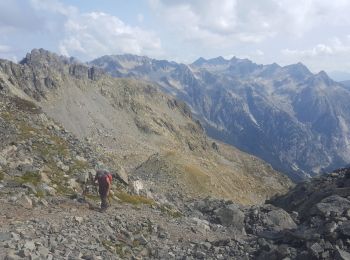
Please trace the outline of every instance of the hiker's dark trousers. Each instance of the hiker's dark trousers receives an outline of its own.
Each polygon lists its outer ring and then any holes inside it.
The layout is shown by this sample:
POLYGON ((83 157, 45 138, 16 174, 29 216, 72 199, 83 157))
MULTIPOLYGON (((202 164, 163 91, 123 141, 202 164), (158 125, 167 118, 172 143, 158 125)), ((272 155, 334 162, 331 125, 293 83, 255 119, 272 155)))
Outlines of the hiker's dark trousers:
POLYGON ((107 194, 107 190, 103 190, 105 189, 101 190, 100 188, 99 192, 101 201, 101 209, 105 209, 109 206, 108 201, 107 194))

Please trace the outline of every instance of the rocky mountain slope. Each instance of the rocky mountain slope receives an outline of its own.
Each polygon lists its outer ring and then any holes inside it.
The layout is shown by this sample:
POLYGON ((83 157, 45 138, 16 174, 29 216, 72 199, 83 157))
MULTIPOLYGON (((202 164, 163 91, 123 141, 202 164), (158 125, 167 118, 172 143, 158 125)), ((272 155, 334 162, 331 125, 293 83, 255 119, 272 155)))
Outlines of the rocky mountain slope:
POLYGON ((340 83, 347 88, 350 88, 350 80, 345 80, 347 81, 341 81, 340 83))
POLYGON ((257 156, 272 164, 273 167, 287 173, 291 178, 298 180, 347 165, 350 161, 349 133, 348 128, 350 121, 350 110, 348 102, 350 95, 350 91, 338 83, 330 79, 324 71, 314 75, 301 63, 282 67, 276 64, 264 65, 258 65, 246 59, 233 58, 229 61, 221 57, 208 60, 201 58, 189 65, 131 55, 102 56, 90 63, 106 70, 112 75, 118 77, 131 77, 156 82, 167 92, 186 102, 201 121, 209 135, 257 156))
MULTIPOLYGON (((111 78, 98 69, 78 63, 72 59, 61 57, 43 50, 33 50, 19 65, 6 60, 0 61, 0 75, 1 87, 4 98, 8 97, 17 98, 39 107, 41 112, 33 118, 22 109, 23 117, 19 119, 30 128, 46 128, 38 123, 37 116, 45 116, 58 123, 97 155, 87 168, 93 171, 96 165, 103 164, 116 171, 124 182, 128 182, 127 172, 132 183, 137 180, 137 189, 149 197, 175 204, 182 204, 185 198, 212 196, 230 199, 246 204, 259 203, 277 193, 283 193, 290 187, 291 182, 262 161, 235 149, 209 140, 205 135, 200 123, 194 120, 188 107, 184 104, 159 92, 153 85, 133 80, 111 78)), ((29 172, 35 174, 39 173, 45 165, 52 168, 74 169, 74 156, 57 155, 46 162, 19 173, 19 178, 29 172)), ((5 110, 2 116, 3 124, 11 126, 15 129, 22 129, 18 123, 16 111, 9 112, 5 110), (12 115, 6 118, 6 112, 12 115)), ((17 169, 17 165, 9 166, 11 144, 3 146, 5 157, 5 176, 11 177, 11 170, 17 169)), ((18 138, 24 138, 23 142, 30 142, 24 147, 32 146, 32 135, 21 137, 20 132, 18 138)), ((65 141, 58 141, 56 136, 51 141, 53 149, 65 141)), ((29 158, 41 158, 44 154, 30 154, 29 158)), ((38 134, 34 131, 33 138, 38 134)), ((43 153, 48 149, 43 147, 43 153)))
POLYGON ((112 79, 97 70, 42 50, 34 50, 20 65, 5 60, 0 63, 0 259, 286 259, 349 259, 350 251, 349 239, 350 205, 350 169, 343 169, 317 179, 299 184, 287 194, 272 198, 268 204, 261 204, 263 198, 287 189, 288 181, 258 159, 234 149, 229 146, 211 141, 204 136, 199 124, 192 120, 187 107, 171 98, 156 91, 151 85, 135 81, 112 79), (97 210, 99 199, 89 181, 99 163, 112 168, 121 179, 115 180, 112 188, 111 207, 103 214, 97 210), (162 118, 167 126, 146 122, 140 126, 136 118, 142 114, 141 120, 152 116, 155 120, 162 118), (117 157, 127 148, 126 156, 132 151, 139 152, 134 158, 141 162, 134 168, 128 164, 138 164, 127 156, 117 157), (102 110, 101 121, 94 110, 94 105, 114 107, 113 112, 102 110), (119 118, 122 112, 129 125, 113 124, 114 114, 119 118), (103 126, 109 122, 121 136, 113 135, 109 128, 103 126), (54 110, 65 114, 54 119, 49 116, 54 110), (80 126, 90 120, 95 120, 96 125, 80 126), (123 173, 122 165, 130 174, 128 180, 123 173), (236 197, 229 192, 229 187, 237 193, 236 197), (82 106, 86 114, 76 112, 82 106), (156 107, 162 107, 161 117, 156 107), (79 131, 73 126, 76 119, 79 131), (103 115, 108 115, 108 120, 103 121, 103 115), (64 125, 71 128, 71 132, 65 129, 64 125), (82 197, 83 188, 88 192, 82 197), (132 133, 135 140, 129 142, 132 133), (261 202, 255 205, 246 205, 254 202, 261 202), (118 143, 125 145, 119 150, 118 143), (122 129, 130 130, 123 134, 122 129))
POLYGON ((350 169, 344 169, 324 177, 300 184, 288 194, 271 200, 269 204, 245 206, 230 201, 212 198, 194 199, 181 209, 138 196, 117 194, 118 200, 113 200, 111 208, 103 213, 96 212, 91 202, 78 196, 66 197, 31 193, 32 187, 25 182, 21 185, 9 187, 1 184, 0 210, 5 213, 0 215, 0 259, 181 259, 338 259, 347 260, 350 255, 349 236, 350 210, 349 191, 350 169), (305 211, 305 204, 310 209, 305 211))

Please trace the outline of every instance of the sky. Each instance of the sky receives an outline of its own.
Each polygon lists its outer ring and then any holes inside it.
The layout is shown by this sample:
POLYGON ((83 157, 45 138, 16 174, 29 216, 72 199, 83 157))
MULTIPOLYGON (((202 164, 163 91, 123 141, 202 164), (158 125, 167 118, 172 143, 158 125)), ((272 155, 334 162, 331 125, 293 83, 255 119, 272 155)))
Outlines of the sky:
POLYGON ((183 0, 4 0, 0 0, 0 57, 19 62, 32 48, 43 48, 67 56, 73 56, 85 62, 104 55, 129 53, 148 56, 152 58, 173 60, 179 62, 190 63, 200 57, 209 58, 220 56, 227 58, 247 58, 259 64, 269 64, 275 62, 281 65, 302 62, 314 72, 324 70, 339 80, 350 79, 350 0, 344 0, 183 0))

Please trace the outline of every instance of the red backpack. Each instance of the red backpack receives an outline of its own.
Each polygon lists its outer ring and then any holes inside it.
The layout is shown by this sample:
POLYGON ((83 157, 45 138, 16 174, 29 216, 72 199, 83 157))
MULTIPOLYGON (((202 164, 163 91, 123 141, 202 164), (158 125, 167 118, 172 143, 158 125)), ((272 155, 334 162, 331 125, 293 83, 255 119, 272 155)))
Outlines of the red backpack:
POLYGON ((106 171, 97 171, 96 176, 97 179, 99 183, 106 183, 107 181, 108 180, 111 184, 112 182, 112 174, 110 172, 106 171))

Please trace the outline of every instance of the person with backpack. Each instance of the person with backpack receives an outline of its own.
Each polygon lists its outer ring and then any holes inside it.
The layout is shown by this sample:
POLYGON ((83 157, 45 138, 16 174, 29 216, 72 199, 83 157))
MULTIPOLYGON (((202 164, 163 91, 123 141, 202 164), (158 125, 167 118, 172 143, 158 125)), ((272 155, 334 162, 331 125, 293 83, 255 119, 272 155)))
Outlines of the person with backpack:
POLYGON ((106 170, 98 170, 96 173, 94 181, 98 184, 99 189, 99 193, 101 201, 101 210, 105 210, 109 207, 108 198, 110 192, 112 181, 112 174, 106 170))

